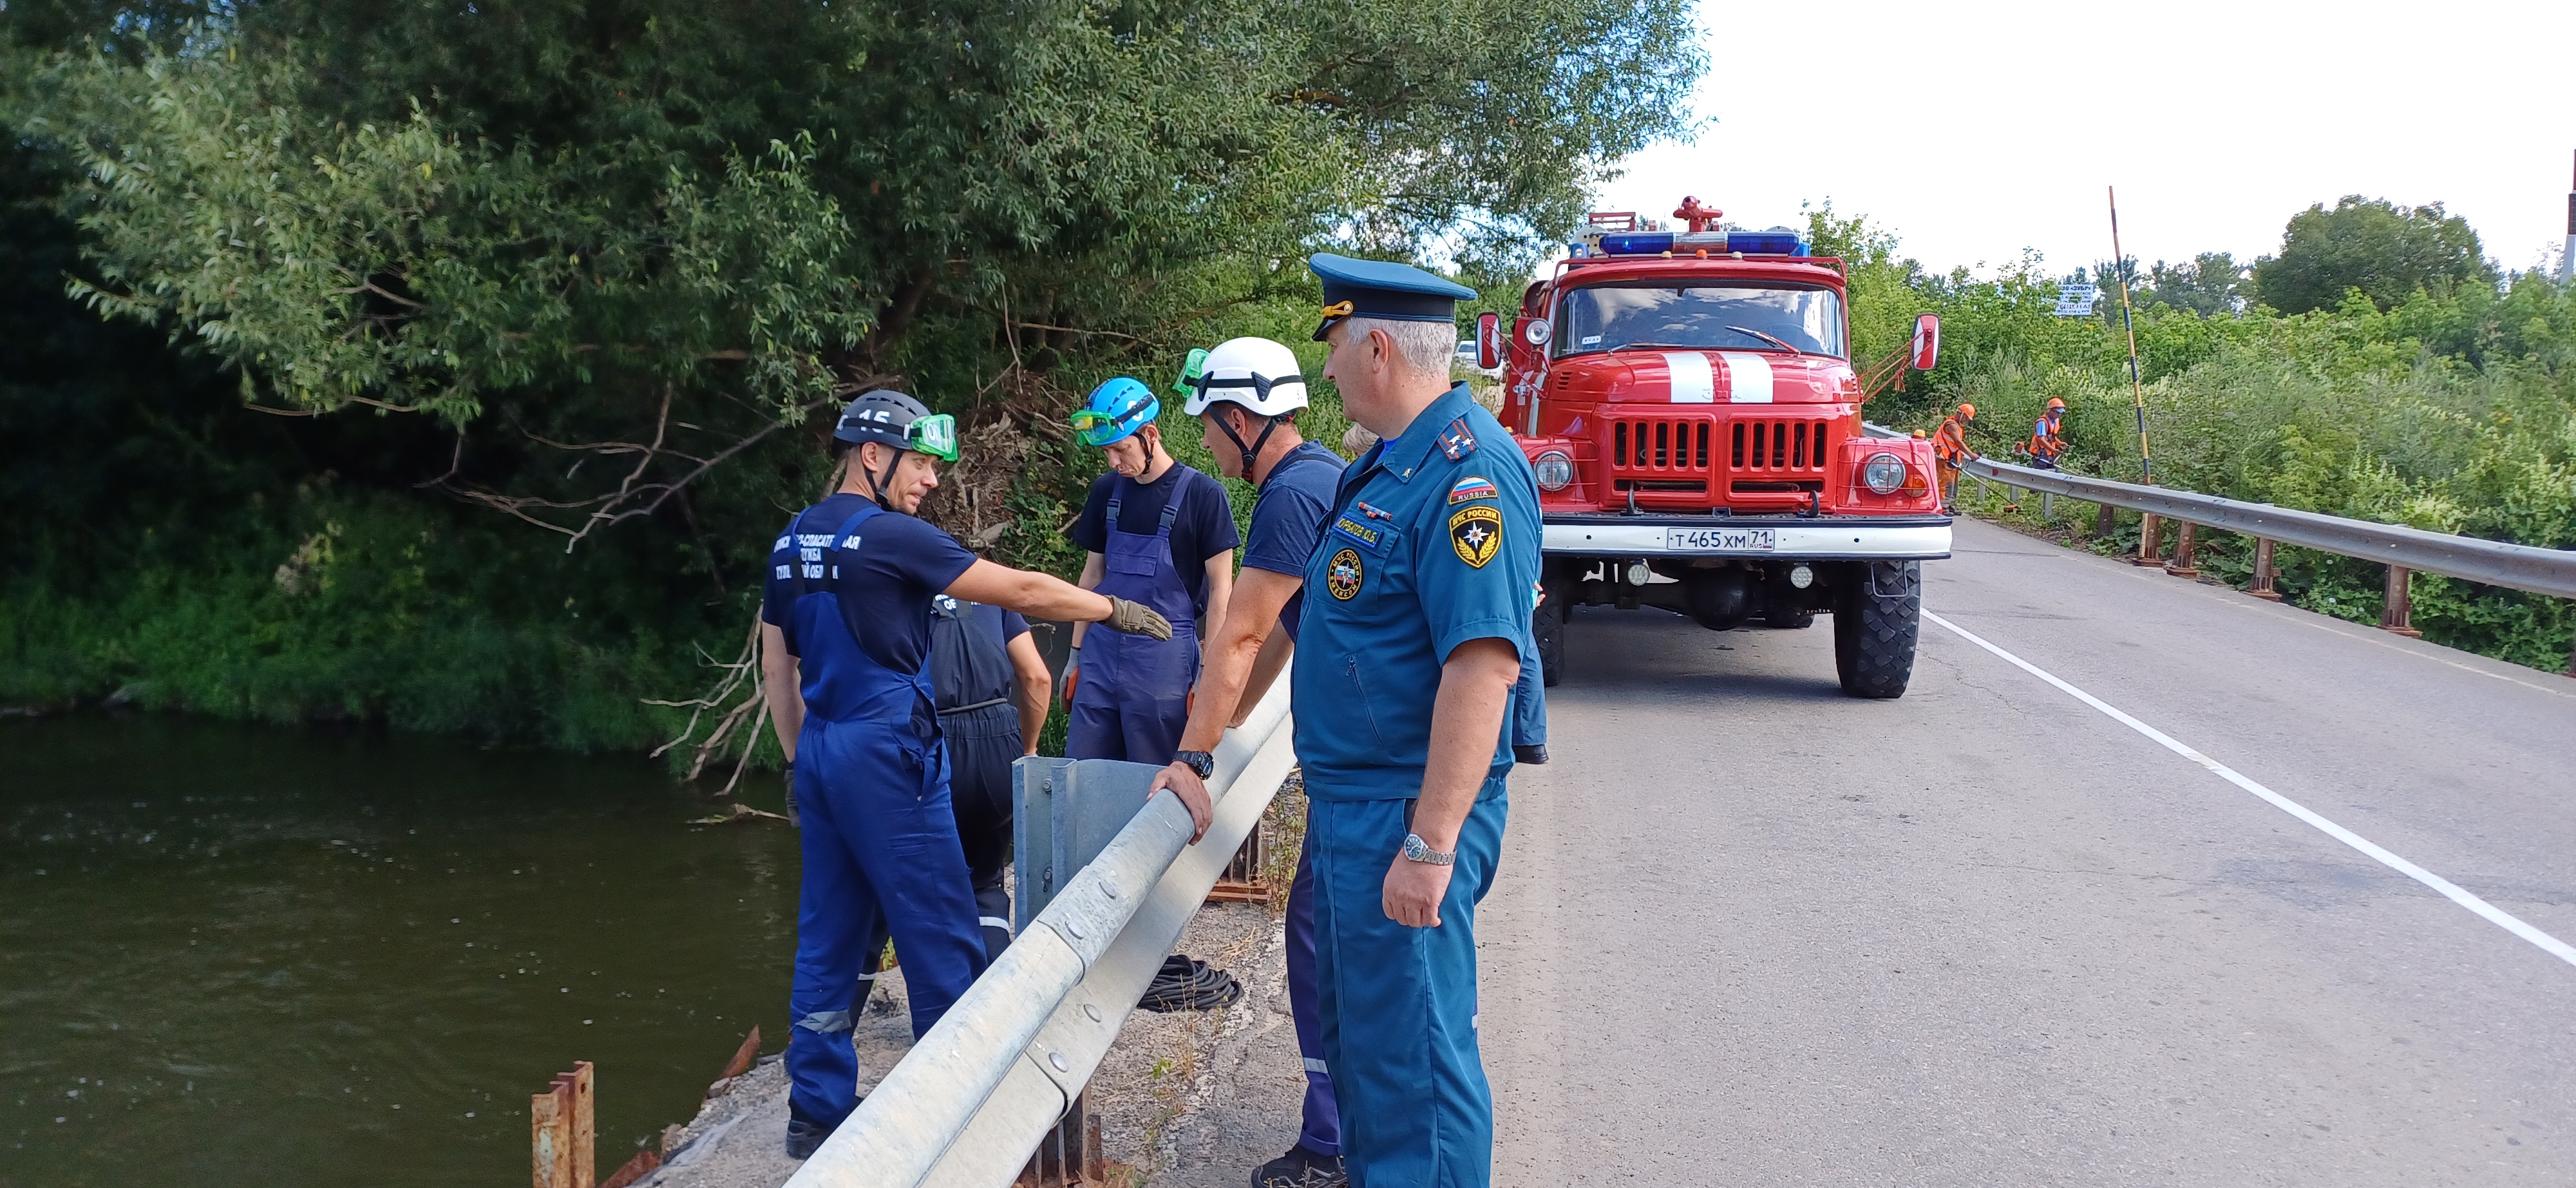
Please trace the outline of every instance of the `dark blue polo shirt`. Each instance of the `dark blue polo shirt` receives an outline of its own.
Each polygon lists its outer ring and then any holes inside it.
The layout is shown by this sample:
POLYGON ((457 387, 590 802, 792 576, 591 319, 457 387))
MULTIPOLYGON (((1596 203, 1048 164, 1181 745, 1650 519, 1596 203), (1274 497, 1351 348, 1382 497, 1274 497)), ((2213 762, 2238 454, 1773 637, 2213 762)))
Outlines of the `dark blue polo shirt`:
MULTIPOLYGON (((1258 490, 1251 516, 1243 566, 1303 578, 1309 561, 1331 513, 1334 494, 1346 462, 1333 451, 1313 442, 1304 442, 1281 458, 1258 490)), ((1304 594, 1302 586, 1283 607, 1279 622, 1294 642, 1304 594)))

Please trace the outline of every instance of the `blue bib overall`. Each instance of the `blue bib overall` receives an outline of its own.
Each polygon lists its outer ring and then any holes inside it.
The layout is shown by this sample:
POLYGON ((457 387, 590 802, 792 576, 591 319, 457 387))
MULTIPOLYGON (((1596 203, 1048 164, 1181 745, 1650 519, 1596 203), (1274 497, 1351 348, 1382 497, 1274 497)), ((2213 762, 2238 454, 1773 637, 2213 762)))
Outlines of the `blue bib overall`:
POLYGON ((1068 758, 1113 759, 1161 765, 1171 762, 1187 720, 1188 694, 1200 670, 1193 595, 1181 579, 1169 544, 1183 489, 1177 483, 1153 536, 1125 532, 1118 526, 1123 497, 1141 486, 1122 476, 1106 508, 1107 539, 1100 593, 1141 603, 1161 613, 1172 625, 1172 637, 1166 642, 1096 627, 1085 634, 1079 682, 1069 711, 1068 758))
MULTIPOLYGON (((801 810, 802 877, 787 1056, 793 1114, 826 1127, 836 1126, 855 1107, 857 1067, 850 1022, 884 936, 874 925, 882 917, 901 957, 916 1038, 928 1031, 983 970, 987 960, 974 897, 950 802, 948 753, 938 730, 930 672, 898 672, 876 662, 858 644, 859 622, 844 609, 839 591, 841 565, 862 548, 866 522, 887 512, 870 504, 788 562, 796 590, 793 608, 806 717, 798 742, 795 773, 801 810)), ((788 534, 809 541, 801 515, 788 534)))

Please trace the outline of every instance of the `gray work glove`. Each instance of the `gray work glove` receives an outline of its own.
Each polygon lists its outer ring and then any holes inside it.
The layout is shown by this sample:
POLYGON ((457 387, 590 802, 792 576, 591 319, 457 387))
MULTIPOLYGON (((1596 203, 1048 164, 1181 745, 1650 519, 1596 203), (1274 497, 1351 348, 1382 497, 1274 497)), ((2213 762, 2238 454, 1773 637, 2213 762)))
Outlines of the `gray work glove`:
POLYGON ((1170 640, 1173 634, 1171 625, 1163 615, 1145 605, 1110 595, 1111 614, 1101 624, 1107 628, 1127 634, 1142 634, 1157 640, 1170 640))
POLYGON ((785 795, 785 814, 792 827, 802 828, 796 792, 794 765, 791 761, 785 765, 784 776, 786 790, 785 795))

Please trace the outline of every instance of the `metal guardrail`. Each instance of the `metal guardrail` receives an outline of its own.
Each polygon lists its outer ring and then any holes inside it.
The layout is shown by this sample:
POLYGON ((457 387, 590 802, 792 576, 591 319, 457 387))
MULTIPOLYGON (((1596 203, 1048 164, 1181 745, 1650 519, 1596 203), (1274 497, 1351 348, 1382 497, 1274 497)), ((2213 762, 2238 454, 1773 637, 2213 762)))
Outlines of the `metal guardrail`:
MULTIPOLYGON (((1965 462, 1962 472, 2011 486, 2118 507, 2180 522, 2227 530, 2255 538, 2354 557, 2407 570, 2444 574, 2475 582, 2576 599, 2576 551, 2547 549, 2326 515, 2160 487, 2146 486, 1984 460, 1965 462)), ((1871 436, 1900 437, 1908 435, 1870 425, 1871 436)))
POLYGON ((1189 846, 1189 815, 1173 796, 1152 797, 1080 871, 1060 881, 1053 897, 997 961, 910 1051, 788 1182, 787 1188, 1001 1188, 1020 1174, 1043 1137, 1069 1110, 1187 923, 1294 765, 1287 682, 1279 682, 1217 749, 1214 778, 1215 820, 1199 845, 1189 846))

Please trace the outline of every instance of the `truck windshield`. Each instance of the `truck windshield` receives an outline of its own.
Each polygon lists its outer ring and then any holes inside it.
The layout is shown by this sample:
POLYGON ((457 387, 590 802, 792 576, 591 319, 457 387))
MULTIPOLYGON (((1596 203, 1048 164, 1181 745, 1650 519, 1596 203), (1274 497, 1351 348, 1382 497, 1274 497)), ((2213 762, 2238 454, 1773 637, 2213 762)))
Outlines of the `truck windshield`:
POLYGON ((1696 349, 1778 350, 1764 335, 1785 342, 1804 352, 1840 357, 1844 355, 1843 322, 1839 296, 1827 288, 1741 282, 1682 286, 1656 282, 1624 282, 1571 289, 1560 296, 1554 336, 1559 357, 1638 346, 1696 349))

